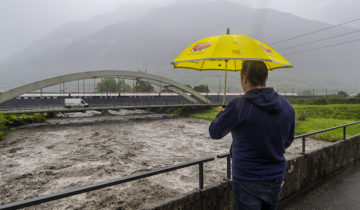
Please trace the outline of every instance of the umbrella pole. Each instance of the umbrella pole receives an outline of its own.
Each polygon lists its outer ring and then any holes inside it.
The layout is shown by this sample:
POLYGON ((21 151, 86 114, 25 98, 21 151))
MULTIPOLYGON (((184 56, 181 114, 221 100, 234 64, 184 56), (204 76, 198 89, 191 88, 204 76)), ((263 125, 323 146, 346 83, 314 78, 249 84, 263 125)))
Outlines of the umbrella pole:
POLYGON ((227 60, 225 60, 226 65, 225 70, 225 79, 224 90, 223 101, 223 105, 225 105, 226 98, 227 84, 227 60))

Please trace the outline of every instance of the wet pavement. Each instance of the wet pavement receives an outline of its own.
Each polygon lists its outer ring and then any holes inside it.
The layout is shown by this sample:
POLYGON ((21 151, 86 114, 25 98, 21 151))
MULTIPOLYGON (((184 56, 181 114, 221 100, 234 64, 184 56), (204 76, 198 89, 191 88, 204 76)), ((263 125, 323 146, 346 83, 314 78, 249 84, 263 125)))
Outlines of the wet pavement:
POLYGON ((286 203, 282 205, 279 209, 290 210, 307 209, 305 210, 311 209, 332 210, 347 209, 351 210, 360 209, 360 161, 356 161, 356 162, 348 166, 340 172, 328 178, 327 178, 316 186, 315 186, 286 203))

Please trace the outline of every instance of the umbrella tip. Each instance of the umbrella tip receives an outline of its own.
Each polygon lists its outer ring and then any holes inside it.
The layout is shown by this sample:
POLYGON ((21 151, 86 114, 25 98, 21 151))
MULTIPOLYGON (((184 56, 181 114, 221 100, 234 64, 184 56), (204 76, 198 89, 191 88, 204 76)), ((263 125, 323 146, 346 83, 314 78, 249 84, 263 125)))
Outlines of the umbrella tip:
POLYGON ((230 28, 227 28, 227 33, 225 34, 230 34, 230 28))

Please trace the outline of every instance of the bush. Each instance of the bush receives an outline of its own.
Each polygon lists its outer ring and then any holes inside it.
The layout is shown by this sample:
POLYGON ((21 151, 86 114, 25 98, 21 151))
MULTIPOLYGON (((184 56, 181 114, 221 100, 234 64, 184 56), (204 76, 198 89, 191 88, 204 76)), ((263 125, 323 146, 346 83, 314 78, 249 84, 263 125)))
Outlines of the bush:
POLYGON ((298 95, 303 96, 312 96, 313 94, 314 93, 310 90, 305 90, 303 91, 298 95))
POLYGON ((318 99, 309 99, 304 101, 304 104, 309 105, 325 105, 330 104, 330 101, 326 98, 320 98, 318 99))
POLYGON ((344 91, 340 91, 336 94, 339 96, 342 97, 346 97, 349 95, 344 91))
POLYGON ((59 113, 55 112, 48 112, 44 114, 44 117, 48 119, 48 118, 52 118, 57 117, 55 116, 59 113))
POLYGON ((5 137, 6 131, 6 119, 3 114, 0 113, 0 139, 3 139, 4 135, 5 137))
POLYGON ((12 114, 8 115, 4 115, 0 113, 0 139, 3 139, 6 133, 14 127, 34 123, 41 123, 46 121, 46 118, 39 113, 32 114, 30 115, 26 114, 22 114, 19 116, 14 115, 12 114))

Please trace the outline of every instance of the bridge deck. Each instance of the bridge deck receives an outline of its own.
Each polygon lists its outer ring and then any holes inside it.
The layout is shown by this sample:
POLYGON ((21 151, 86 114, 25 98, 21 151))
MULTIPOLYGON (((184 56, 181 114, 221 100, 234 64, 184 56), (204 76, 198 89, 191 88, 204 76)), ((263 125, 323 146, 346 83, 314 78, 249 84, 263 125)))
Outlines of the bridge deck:
POLYGON ((98 107, 78 108, 61 108, 37 109, 21 110, 1 111, 1 113, 6 114, 28 114, 35 113, 54 112, 78 112, 94 110, 99 110, 97 111, 106 110, 129 109, 138 109, 159 108, 171 108, 196 107, 211 107, 218 106, 218 104, 170 104, 166 105, 141 105, 121 106, 114 106, 98 107))

